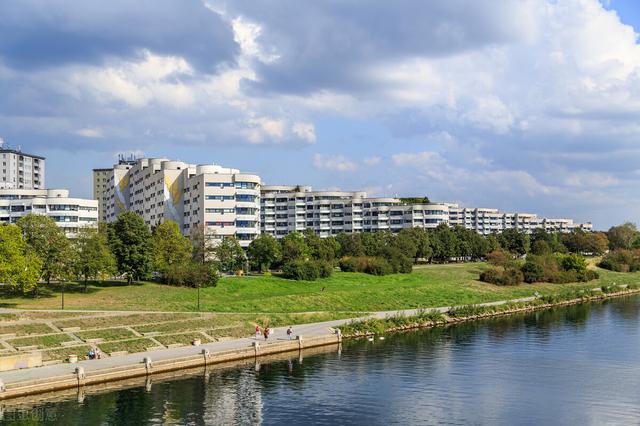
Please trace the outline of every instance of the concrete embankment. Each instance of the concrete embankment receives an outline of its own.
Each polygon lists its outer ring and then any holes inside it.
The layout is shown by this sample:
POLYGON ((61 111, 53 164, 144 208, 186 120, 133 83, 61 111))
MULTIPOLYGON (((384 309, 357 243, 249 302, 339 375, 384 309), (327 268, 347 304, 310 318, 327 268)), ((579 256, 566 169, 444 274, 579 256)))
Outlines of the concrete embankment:
POLYGON ((136 377, 141 377, 203 366, 232 363, 249 359, 259 359, 272 355, 290 352, 299 352, 305 349, 323 346, 340 344, 342 337, 336 333, 293 340, 282 340, 266 344, 256 340, 243 348, 237 348, 229 350, 217 350, 211 345, 183 348, 170 354, 160 354, 160 351, 127 355, 127 364, 116 366, 106 365, 102 368, 88 368, 93 362, 94 366, 102 360, 84 361, 77 364, 65 364, 26 370, 18 370, 8 377, 9 383, 3 380, 0 400, 87 386, 136 377), (31 374, 23 380, 18 379, 21 373, 38 372, 43 374, 31 374))

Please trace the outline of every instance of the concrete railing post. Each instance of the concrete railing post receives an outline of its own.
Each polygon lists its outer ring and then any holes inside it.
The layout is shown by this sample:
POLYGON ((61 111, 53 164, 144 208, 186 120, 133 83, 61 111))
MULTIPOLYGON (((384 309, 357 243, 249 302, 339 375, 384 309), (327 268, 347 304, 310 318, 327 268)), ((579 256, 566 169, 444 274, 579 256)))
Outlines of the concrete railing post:
POLYGON ((79 385, 83 384, 86 376, 85 377, 85 372, 84 367, 79 366, 75 368, 74 373, 76 374, 78 382, 78 386, 79 385))
POLYGON ((143 361, 144 362, 147 374, 152 370, 153 366, 153 362, 151 358, 152 357, 145 357, 143 361))
POLYGON ((300 350, 301 349, 303 348, 303 337, 301 335, 297 335, 296 338, 298 342, 298 346, 300 350))
POLYGON ((253 344, 255 356, 257 357, 259 354, 260 343, 258 341, 254 341, 253 344))
POLYGON ((342 336, 341 331, 340 329, 336 329, 335 334, 336 334, 338 343, 342 342, 342 336))
POLYGON ((210 355, 210 351, 207 349, 202 349, 202 353, 204 360, 205 367, 206 367, 208 359, 210 355))

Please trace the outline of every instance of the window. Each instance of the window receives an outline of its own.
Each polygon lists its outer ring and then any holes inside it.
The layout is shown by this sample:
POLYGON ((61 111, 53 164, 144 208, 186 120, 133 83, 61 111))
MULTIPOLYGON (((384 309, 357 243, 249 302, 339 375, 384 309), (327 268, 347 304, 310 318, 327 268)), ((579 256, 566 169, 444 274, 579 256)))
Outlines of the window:
POLYGON ((223 214, 228 213, 226 214, 233 213, 236 211, 232 208, 206 208, 205 211, 206 213, 223 214))
POLYGON ((257 209, 253 208, 243 207, 237 207, 235 210, 236 214, 247 215, 253 215, 256 213, 257 209))
POLYGON ((213 200, 222 201, 229 200, 233 200, 234 198, 233 196, 213 195, 206 195, 205 198, 207 200, 213 200))
POLYGON ((256 222, 255 221, 237 220, 236 221, 236 226, 240 228, 251 228, 256 226, 256 222))
POLYGON ((235 199, 237 200, 235 201, 246 202, 255 202, 256 196, 247 194, 236 194, 235 199))
POLYGON ((239 189, 255 189, 257 185, 257 184, 252 182, 235 182, 235 187, 239 189))

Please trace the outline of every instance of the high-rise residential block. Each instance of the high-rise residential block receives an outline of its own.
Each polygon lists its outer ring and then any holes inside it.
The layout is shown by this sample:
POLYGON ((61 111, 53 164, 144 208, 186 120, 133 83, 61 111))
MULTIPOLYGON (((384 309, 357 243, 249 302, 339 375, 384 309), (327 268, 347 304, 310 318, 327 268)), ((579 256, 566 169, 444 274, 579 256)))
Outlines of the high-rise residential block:
POLYGON ((132 211, 140 215, 150 227, 169 219, 177 222, 186 236, 195 228, 202 227, 213 241, 233 234, 245 248, 259 234, 260 177, 254 174, 244 173, 237 169, 227 168, 216 165, 196 165, 159 158, 145 158, 137 160, 134 164, 116 164, 108 176, 105 200, 105 220, 114 221, 121 212, 132 211))
POLYGON ((45 189, 45 158, 37 155, 27 154, 19 150, 6 148, 0 142, 0 188, 7 189, 45 189))

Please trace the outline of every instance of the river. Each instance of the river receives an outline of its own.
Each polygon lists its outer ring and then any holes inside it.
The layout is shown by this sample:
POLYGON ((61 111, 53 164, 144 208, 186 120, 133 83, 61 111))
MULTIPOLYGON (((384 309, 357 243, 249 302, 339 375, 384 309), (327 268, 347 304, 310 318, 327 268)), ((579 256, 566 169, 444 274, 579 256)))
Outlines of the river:
POLYGON ((0 424, 110 425, 185 424, 389 425, 394 424, 579 425, 640 424, 640 297, 635 296, 453 326, 384 336, 385 340, 345 342, 340 349, 299 359, 295 354, 289 360, 212 372, 139 387, 87 395, 81 403, 76 400, 37 403, 29 408, 4 407, 0 424))

